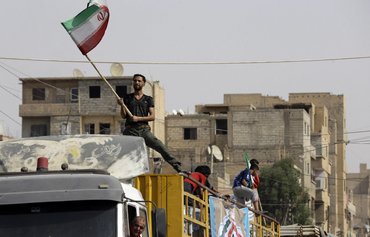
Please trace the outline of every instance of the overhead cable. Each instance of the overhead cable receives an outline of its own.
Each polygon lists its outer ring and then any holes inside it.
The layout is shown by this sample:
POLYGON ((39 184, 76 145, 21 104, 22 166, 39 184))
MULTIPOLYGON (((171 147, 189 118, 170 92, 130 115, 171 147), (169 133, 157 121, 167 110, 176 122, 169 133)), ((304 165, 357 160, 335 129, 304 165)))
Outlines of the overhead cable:
MULTIPOLYGON (((277 60, 255 61, 181 61, 173 62, 167 61, 119 61, 121 62, 113 61, 93 61, 94 63, 107 64, 117 63, 124 64, 134 64, 138 65, 140 64, 149 65, 147 64, 156 65, 215 65, 219 65, 223 64, 230 65, 237 64, 235 65, 242 64, 269 64, 292 63, 296 63, 315 62, 338 61, 355 60, 370 59, 370 56, 354 56, 352 57, 342 57, 330 58, 308 59, 286 60, 277 60)), ((77 60, 71 60, 49 59, 31 58, 9 57, 0 57, 0 59, 4 60, 23 61, 51 62, 76 63, 91 63, 87 61, 77 60)))

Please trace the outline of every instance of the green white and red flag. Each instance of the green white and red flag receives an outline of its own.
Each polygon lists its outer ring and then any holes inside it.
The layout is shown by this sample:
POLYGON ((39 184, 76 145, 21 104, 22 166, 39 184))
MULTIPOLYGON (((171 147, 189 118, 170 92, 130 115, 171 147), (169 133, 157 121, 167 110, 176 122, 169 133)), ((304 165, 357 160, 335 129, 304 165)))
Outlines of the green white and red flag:
POLYGON ((99 1, 90 1, 87 8, 71 19, 61 23, 67 31, 80 50, 83 55, 85 55, 94 48, 98 45, 104 35, 106 29, 108 24, 109 18, 109 10, 107 6, 103 2, 99 1))

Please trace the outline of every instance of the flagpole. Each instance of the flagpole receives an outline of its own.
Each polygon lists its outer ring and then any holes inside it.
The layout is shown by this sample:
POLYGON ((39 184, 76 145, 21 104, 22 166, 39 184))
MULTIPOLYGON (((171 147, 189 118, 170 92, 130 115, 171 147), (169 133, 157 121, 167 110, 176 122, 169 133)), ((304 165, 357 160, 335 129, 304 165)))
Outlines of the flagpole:
POLYGON ((122 102, 121 106, 123 106, 127 113, 130 117, 133 117, 132 113, 130 111, 127 107, 121 100, 121 98, 116 92, 113 87, 112 87, 104 76, 103 76, 95 65, 90 59, 86 53, 85 56, 97 72, 103 81, 105 81, 105 82, 109 87, 118 100, 119 100, 122 102))

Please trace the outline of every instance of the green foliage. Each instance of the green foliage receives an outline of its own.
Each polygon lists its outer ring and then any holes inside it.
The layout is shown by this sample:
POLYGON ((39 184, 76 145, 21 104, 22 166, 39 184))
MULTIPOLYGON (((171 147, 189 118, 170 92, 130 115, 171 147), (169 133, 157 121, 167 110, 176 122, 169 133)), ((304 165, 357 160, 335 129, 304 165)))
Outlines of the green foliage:
POLYGON ((299 182, 300 173, 294 168, 294 164, 292 159, 284 159, 277 162, 271 167, 261 168, 260 178, 261 182, 258 188, 260 198, 264 211, 267 211, 283 225, 298 223, 299 224, 310 224, 308 203, 309 197, 299 182))

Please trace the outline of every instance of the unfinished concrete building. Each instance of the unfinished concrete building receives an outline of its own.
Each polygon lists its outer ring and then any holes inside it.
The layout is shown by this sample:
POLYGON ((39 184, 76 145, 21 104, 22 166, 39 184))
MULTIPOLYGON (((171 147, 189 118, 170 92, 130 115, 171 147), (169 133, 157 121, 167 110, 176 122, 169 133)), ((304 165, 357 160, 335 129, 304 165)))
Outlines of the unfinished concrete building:
MULTIPOLYGON (((172 152, 178 156, 189 169, 193 168, 198 162, 212 165, 216 177, 223 177, 227 180, 232 180, 233 176, 245 165, 243 157, 246 151, 252 157, 260 160, 263 165, 272 164, 278 160, 289 157, 294 159, 296 167, 301 173, 301 181, 310 196, 310 206, 312 217, 317 225, 321 226, 325 230, 332 233, 344 231, 338 224, 338 219, 333 217, 334 213, 338 214, 338 197, 333 201, 329 193, 333 191, 330 187, 337 189, 337 185, 331 184, 333 176, 337 177, 336 162, 338 156, 342 157, 342 153, 338 154, 336 145, 339 139, 343 139, 344 129, 340 129, 341 135, 337 135, 338 129, 336 120, 340 113, 344 117, 344 107, 339 108, 339 112, 333 115, 331 109, 327 107, 325 103, 318 103, 309 99, 299 100, 301 94, 291 94, 289 102, 275 96, 263 96, 259 94, 224 94, 224 104, 196 105, 196 114, 181 116, 171 115, 166 117, 166 141, 172 152), (217 159, 210 158, 211 146, 215 146, 221 151, 222 157, 217 159)), ((336 96, 325 93, 326 97, 342 98, 342 96, 336 96)), ((335 106, 344 106, 343 102, 335 106)), ((312 93, 307 93, 307 97, 312 93)))

